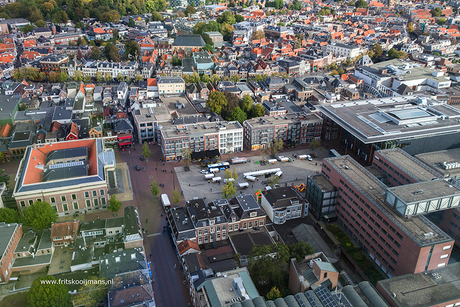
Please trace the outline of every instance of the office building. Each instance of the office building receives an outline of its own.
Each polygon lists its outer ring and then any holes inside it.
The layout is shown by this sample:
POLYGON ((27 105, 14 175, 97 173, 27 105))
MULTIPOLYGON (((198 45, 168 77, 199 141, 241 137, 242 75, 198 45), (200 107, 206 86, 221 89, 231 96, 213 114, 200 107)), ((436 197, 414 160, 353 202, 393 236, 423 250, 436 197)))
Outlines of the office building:
POLYGON ((311 213, 315 219, 320 220, 323 218, 326 220, 336 217, 335 211, 336 207, 338 193, 336 188, 328 181, 324 175, 320 174, 313 176, 309 176, 307 179, 306 195, 306 199, 309 204, 309 209, 311 213))

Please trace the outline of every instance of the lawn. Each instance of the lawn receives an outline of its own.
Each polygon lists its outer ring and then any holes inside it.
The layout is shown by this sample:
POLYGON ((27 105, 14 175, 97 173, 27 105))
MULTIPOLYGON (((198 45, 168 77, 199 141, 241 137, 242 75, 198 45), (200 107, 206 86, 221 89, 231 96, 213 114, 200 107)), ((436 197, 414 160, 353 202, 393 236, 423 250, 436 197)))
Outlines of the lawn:
POLYGON ((1 300, 0 305, 3 307, 11 307, 26 306, 27 304, 27 296, 28 292, 21 292, 13 294, 7 296, 1 300))

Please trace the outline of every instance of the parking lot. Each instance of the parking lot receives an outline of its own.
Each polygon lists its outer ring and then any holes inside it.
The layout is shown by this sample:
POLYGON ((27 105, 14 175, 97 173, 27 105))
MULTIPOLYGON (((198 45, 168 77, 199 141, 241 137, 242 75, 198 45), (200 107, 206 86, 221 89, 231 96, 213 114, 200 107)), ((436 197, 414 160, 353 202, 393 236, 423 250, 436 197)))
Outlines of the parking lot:
MULTIPOLYGON (((311 154, 311 150, 301 150, 278 153, 294 160, 291 162, 277 162, 273 164, 262 165, 256 162, 267 158, 263 156, 248 157, 249 163, 231 165, 230 170, 235 169, 238 175, 235 186, 237 187, 237 195, 241 192, 246 194, 255 193, 256 191, 265 187, 266 178, 263 176, 258 177, 258 181, 253 182, 243 179, 243 173, 260 170, 280 168, 283 173, 279 181, 281 186, 296 184, 305 183, 308 176, 320 173, 322 159, 328 156, 328 150, 318 150, 314 153, 318 157, 313 157, 313 161, 293 159, 293 155, 311 154), (245 189, 241 189, 237 186, 239 182, 249 182, 249 187, 245 189)), ((183 191, 185 200, 189 200, 195 197, 201 198, 206 197, 208 202, 221 198, 221 190, 226 172, 221 171, 214 176, 223 178, 220 184, 209 182, 205 179, 205 175, 200 173, 201 167, 196 163, 191 163, 189 172, 185 172, 183 167, 176 167, 175 171, 180 184, 181 190, 183 191)), ((226 160, 226 155, 223 155, 222 161, 226 160)))

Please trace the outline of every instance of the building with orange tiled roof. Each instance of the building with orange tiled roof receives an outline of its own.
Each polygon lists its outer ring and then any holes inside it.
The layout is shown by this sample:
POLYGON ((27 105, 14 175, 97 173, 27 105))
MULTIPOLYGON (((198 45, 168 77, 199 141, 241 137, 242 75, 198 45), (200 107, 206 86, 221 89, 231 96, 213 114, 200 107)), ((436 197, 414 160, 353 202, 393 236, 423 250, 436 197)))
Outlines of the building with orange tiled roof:
POLYGON ((79 220, 73 220, 75 221, 60 222, 56 223, 52 223, 51 228, 51 239, 55 247, 65 246, 73 245, 77 239, 77 235, 79 227, 79 220))
POLYGON ((101 139, 82 139, 48 144, 35 144, 26 148, 23 159, 17 175, 20 179, 16 182, 13 193, 19 210, 22 210, 33 203, 38 199, 48 202, 60 216, 78 213, 83 213, 98 209, 106 208, 108 203, 108 172, 112 172, 116 177, 115 168, 116 162, 113 149, 105 149, 101 139))

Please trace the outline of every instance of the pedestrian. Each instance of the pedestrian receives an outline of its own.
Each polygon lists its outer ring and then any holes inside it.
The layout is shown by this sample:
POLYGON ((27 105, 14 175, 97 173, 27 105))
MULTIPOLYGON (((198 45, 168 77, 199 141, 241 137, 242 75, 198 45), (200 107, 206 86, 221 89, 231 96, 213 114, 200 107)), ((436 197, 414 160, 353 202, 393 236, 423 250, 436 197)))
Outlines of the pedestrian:
POLYGON ((175 263, 174 268, 175 271, 177 266, 177 265, 175 263))
POLYGON ((210 188, 211 193, 212 192, 212 188, 210 188))
POLYGON ((157 171, 157 168, 154 169, 157 171))
POLYGON ((164 165, 165 165, 164 161, 163 164, 164 165))
POLYGON ((252 183, 252 187, 253 189, 253 185, 252 183))
POLYGON ((189 186, 191 186, 190 183, 189 186))

